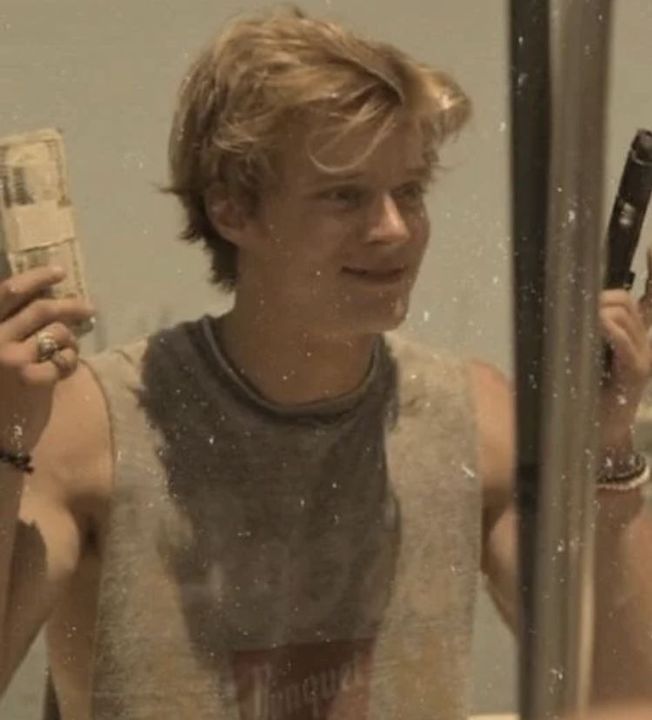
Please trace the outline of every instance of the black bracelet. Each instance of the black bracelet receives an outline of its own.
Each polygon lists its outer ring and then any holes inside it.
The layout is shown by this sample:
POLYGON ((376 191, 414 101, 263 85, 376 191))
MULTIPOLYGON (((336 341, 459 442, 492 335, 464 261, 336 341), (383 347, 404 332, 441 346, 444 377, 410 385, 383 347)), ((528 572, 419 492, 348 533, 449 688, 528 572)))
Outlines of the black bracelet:
POLYGON ((32 474, 34 471, 31 455, 25 452, 19 452, 13 453, 0 449, 0 462, 4 462, 25 473, 32 474))

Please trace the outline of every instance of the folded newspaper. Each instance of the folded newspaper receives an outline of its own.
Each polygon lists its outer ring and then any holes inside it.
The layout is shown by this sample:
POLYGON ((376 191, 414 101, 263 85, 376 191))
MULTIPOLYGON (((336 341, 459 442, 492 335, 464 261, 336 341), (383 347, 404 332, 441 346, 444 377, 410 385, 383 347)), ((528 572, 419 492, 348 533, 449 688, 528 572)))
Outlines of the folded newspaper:
MULTIPOLYGON (((63 139, 61 133, 54 129, 45 129, 29 133, 0 138, 0 279, 38 266, 55 265, 63 267, 66 272, 65 280, 53 287, 49 295, 56 298, 67 297, 88 298, 79 243, 75 233, 73 210, 68 187, 63 139)), ((80 334, 93 328, 90 322, 74 329, 80 334)))

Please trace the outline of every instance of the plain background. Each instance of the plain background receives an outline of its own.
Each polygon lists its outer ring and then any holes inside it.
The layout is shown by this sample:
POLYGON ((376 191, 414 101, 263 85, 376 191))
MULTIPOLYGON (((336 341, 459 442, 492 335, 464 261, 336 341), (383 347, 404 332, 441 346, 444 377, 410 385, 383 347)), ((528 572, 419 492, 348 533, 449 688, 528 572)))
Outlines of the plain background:
MULTIPOLYGON (((229 303, 207 284, 208 264, 201 251, 175 240, 181 219, 174 200, 157 192, 156 185, 166 181, 166 143, 177 86, 197 50, 222 23, 237 13, 261 7, 262 3, 197 0, 2 0, 0 7, 0 136, 51 126, 59 127, 65 135, 71 187, 92 295, 100 311, 100 328, 84 345, 90 351, 122 342, 167 323, 221 310, 229 303)), ((422 60, 453 73, 474 101, 475 113, 470 127, 442 155, 449 168, 431 197, 432 243, 415 293, 406 332, 433 347, 440 346, 493 362, 509 374, 512 369, 509 204, 509 132, 507 66, 507 3, 503 0, 404 0, 396 4, 381 0, 324 0, 299 3, 305 10, 339 19, 363 33, 395 43, 422 60)), ((615 5, 609 120, 607 198, 613 197, 627 147, 637 127, 652 127, 652 4, 647 0, 619 0, 615 5)), ((474 664, 474 711, 496 711, 514 708, 515 646, 484 595, 478 609, 474 664)), ((38 716, 44 668, 43 645, 38 641, 0 707, 0 720, 32 720, 38 716)))

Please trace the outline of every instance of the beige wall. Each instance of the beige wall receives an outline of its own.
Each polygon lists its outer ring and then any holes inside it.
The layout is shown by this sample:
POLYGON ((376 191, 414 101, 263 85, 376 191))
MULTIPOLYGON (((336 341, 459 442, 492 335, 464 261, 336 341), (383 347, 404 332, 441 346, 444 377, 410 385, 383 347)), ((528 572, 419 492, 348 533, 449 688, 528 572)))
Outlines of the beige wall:
MULTIPOLYGON (((78 212, 78 227, 86 252, 90 285, 103 316, 103 336, 87 343, 87 350, 106 341, 114 344, 161 324, 225 306, 206 282, 207 265, 200 251, 174 241, 179 216, 172 200, 157 193, 153 185, 166 179, 165 158, 166 137, 176 87, 191 57, 213 28, 239 10, 256 7, 252 2, 193 0, 3 0, 0 9, 0 135, 54 125, 65 132, 73 196, 78 212)), ((435 191, 432 199, 433 241, 415 297, 407 330, 424 342, 483 357, 511 372, 509 256, 506 3, 501 0, 406 0, 395 4, 382 0, 329 0, 302 2, 306 9, 335 16, 369 34, 397 43, 424 60, 453 72, 475 101, 475 117, 471 127, 443 158, 452 169, 435 191)), ((649 0, 619 0, 616 4, 609 141, 609 197, 613 195, 625 150, 637 126, 652 126, 652 5, 649 0)), ((497 711, 513 707, 514 648, 511 639, 484 598, 478 611, 474 677, 476 710, 497 711)), ((38 646, 0 709, 0 720, 32 719, 43 666, 38 646)))

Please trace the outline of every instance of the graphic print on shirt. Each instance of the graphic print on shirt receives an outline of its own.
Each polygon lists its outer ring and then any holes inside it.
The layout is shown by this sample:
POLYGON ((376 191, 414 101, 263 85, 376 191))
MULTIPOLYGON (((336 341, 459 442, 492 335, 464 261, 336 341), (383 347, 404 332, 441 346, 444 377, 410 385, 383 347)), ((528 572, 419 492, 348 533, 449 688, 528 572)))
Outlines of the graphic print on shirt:
POLYGON ((241 651, 233 653, 232 662, 240 720, 326 720, 331 717, 340 720, 367 720, 368 714, 372 645, 371 640, 358 640, 296 645, 264 650, 241 651))

